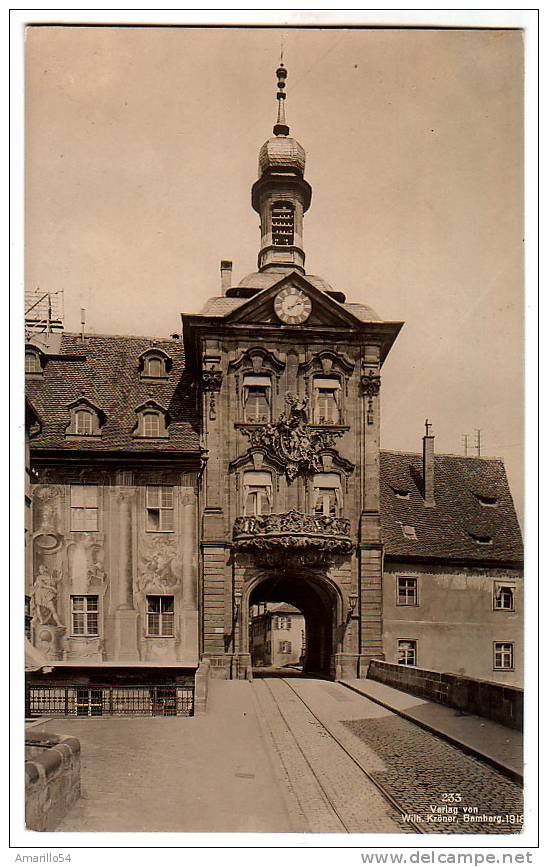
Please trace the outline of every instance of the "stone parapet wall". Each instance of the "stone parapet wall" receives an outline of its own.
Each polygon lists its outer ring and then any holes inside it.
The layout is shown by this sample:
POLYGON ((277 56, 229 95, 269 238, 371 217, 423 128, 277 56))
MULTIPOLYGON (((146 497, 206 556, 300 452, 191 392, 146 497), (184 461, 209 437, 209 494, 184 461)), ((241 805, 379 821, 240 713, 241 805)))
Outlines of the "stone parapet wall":
POLYGON ((80 743, 75 737, 64 737, 44 732, 27 732, 25 740, 27 759, 25 763, 25 821, 27 829, 38 831, 54 831, 62 819, 80 796, 80 743))
POLYGON ((367 678, 374 680, 423 698, 453 707, 464 712, 485 717, 512 728, 521 730, 523 726, 523 690, 517 687, 467 677, 455 674, 428 670, 376 660, 372 660, 369 664, 367 678))

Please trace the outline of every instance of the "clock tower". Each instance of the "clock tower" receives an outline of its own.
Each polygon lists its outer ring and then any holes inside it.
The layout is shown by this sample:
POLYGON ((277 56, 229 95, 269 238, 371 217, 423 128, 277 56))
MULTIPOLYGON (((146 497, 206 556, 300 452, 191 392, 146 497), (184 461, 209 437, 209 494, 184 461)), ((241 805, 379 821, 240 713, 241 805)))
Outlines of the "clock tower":
POLYGON ((249 625, 252 611, 258 604, 283 602, 295 606, 304 616, 306 627, 305 671, 335 678, 365 676, 370 659, 382 657, 382 553, 379 496, 380 371, 402 323, 383 321, 368 305, 347 302, 345 294, 304 270, 303 217, 311 202, 311 187, 304 178, 305 151, 289 133, 284 110, 287 72, 282 62, 277 70, 278 117, 271 136, 259 150, 259 176, 252 186, 252 205, 261 217, 261 241, 257 270, 228 287, 225 264, 220 297, 211 298, 199 314, 182 314, 185 358, 200 405, 203 466, 200 501, 201 655, 208 659, 216 677, 244 678, 254 667, 249 625))
POLYGON ((311 187, 304 179, 305 151, 295 139, 289 136, 289 128, 285 119, 285 87, 287 72, 282 62, 277 70, 277 83, 278 117, 273 129, 273 136, 264 143, 259 152, 259 177, 252 187, 252 206, 260 214, 261 228, 261 247, 258 258, 258 271, 271 271, 290 267, 304 273, 305 254, 303 248, 303 219, 311 200, 311 187))

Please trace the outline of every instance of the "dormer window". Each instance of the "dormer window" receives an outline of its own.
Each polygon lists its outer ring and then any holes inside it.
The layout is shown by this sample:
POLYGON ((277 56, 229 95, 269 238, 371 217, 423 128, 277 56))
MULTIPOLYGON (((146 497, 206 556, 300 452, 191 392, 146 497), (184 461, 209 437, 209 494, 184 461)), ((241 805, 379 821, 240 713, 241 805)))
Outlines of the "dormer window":
POLYGON ((314 407, 313 414, 313 420, 315 424, 338 424, 340 420, 340 401, 341 385, 338 379, 321 376, 314 376, 313 381, 314 407))
POLYGON ((30 349, 25 350, 25 374, 37 374, 41 375, 43 371, 40 356, 36 350, 30 349))
POLYGON ((93 415, 91 411, 87 409, 80 409, 75 412, 75 430, 77 435, 87 436, 93 433, 93 415))
POLYGON ((243 382, 243 394, 244 420, 247 422, 269 422, 271 419, 271 380, 269 376, 245 375, 243 382))
POLYGON ((273 246, 282 247, 292 246, 294 242, 294 207, 290 202, 274 202, 272 209, 272 242, 273 246))
POLYGON ((493 541, 492 537, 486 534, 478 534, 473 532, 469 532, 470 537, 478 544, 483 545, 492 545, 493 541))
POLYGON ((167 426, 169 422, 166 411, 160 405, 153 401, 150 401, 146 404, 137 408, 138 422, 136 430, 134 432, 134 436, 149 439, 153 439, 168 438, 168 433, 167 426))
POLYGON ((172 366, 172 361, 168 355, 161 350, 153 348, 142 353, 139 360, 141 378, 151 380, 165 380, 172 366))
POLYGON ((406 500, 410 499, 410 492, 408 489, 400 488, 393 488, 394 495, 398 498, 401 499, 406 499, 406 500))
POLYGON ((416 530, 414 526, 406 525, 401 524, 401 527, 403 535, 405 539, 410 540, 416 541, 417 539, 416 530))
POLYGON ((499 501, 497 496, 489 496, 481 494, 476 494, 476 498, 481 505, 485 507, 496 507, 499 501))
POLYGON ((81 398, 68 406, 70 413, 70 422, 66 430, 66 435, 68 439, 76 438, 81 439, 86 438, 99 439, 101 436, 102 428, 106 420, 104 412, 85 398, 81 398))
POLYGON ((156 438, 160 436, 160 413, 154 410, 148 410, 143 413, 143 436, 149 438, 156 438))

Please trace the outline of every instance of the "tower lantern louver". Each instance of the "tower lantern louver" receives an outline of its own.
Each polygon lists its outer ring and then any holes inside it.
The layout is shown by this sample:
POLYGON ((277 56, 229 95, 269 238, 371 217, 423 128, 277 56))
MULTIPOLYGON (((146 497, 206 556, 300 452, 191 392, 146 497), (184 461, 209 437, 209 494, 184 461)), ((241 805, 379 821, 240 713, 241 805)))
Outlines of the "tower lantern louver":
POLYGON ((261 246, 258 258, 258 271, 294 268, 304 273, 305 254, 303 248, 303 217, 310 204, 312 191, 310 185, 304 180, 305 152, 301 145, 289 135, 289 128, 285 119, 285 88, 287 73, 282 61, 277 71, 277 85, 278 115, 273 130, 274 135, 265 142, 259 151, 259 177, 252 187, 252 206, 260 214, 261 228, 261 246))

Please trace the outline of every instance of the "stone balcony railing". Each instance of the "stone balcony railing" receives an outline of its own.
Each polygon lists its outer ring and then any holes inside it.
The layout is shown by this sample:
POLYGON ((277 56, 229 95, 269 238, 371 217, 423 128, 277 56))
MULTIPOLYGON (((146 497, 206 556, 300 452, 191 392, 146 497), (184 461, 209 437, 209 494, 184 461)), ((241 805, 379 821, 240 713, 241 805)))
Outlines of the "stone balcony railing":
POLYGON ((234 546, 238 549, 252 552, 283 551, 289 553, 294 550, 308 551, 326 554, 345 554, 352 550, 353 544, 350 534, 350 520, 343 518, 307 515, 291 509, 288 513, 259 516, 243 516, 236 519, 233 531, 234 546))

